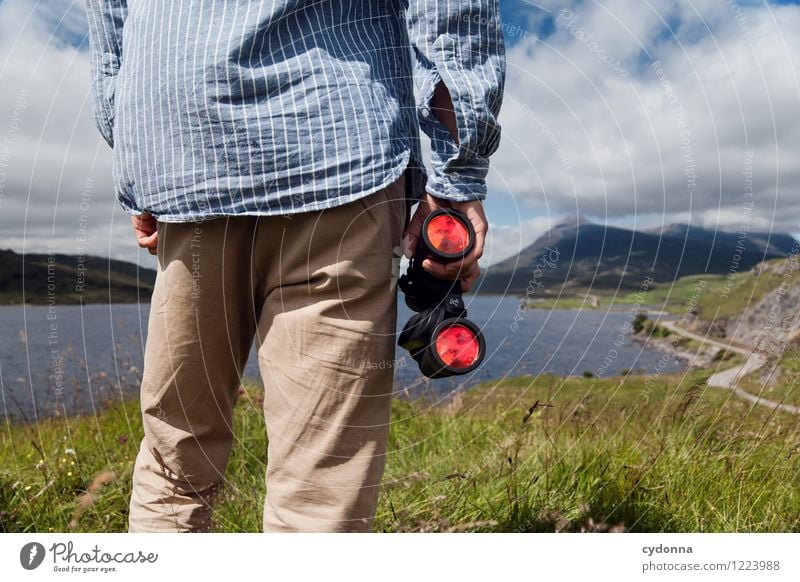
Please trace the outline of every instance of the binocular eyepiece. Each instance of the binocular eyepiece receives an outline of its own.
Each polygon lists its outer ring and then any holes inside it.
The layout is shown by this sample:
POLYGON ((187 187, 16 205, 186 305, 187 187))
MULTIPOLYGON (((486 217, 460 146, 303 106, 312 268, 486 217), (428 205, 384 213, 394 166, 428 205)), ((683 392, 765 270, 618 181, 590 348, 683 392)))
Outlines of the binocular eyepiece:
POLYGON ((400 335, 397 343, 408 351, 426 377, 437 378, 466 374, 478 367, 485 356, 485 341, 479 327, 467 318, 459 281, 444 280, 433 276, 422 268, 422 262, 426 257, 442 264, 460 260, 471 252, 475 243, 475 233, 471 224, 463 214, 451 209, 436 209, 424 219, 415 255, 410 260, 407 272, 399 279, 399 287, 404 293, 407 306, 417 313, 410 318, 400 335))

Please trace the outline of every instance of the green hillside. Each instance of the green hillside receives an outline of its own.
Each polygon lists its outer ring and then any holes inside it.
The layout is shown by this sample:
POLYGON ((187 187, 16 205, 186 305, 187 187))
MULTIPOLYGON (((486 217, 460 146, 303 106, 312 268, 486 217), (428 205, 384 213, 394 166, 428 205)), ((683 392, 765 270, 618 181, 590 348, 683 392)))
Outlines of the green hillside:
POLYGON ((627 290, 618 292, 609 289, 581 288, 562 289, 560 293, 549 293, 544 289, 526 303, 526 307, 544 309, 605 309, 613 308, 626 309, 637 303, 678 315, 682 315, 693 311, 697 318, 708 321, 733 317, 741 313, 747 306, 755 304, 768 293, 778 288, 784 280, 781 269, 789 259, 773 259, 762 264, 769 268, 754 269, 729 275, 715 274, 688 275, 671 282, 652 283, 647 290, 627 290))
MULTIPOLYGON (((665 283, 644 292, 645 303, 662 308, 666 311, 677 314, 682 314, 688 310, 692 301, 696 302, 695 311, 699 319, 708 320, 731 317, 741 313, 748 304, 752 305, 761 299, 764 295, 778 287, 783 280, 778 268, 788 259, 775 259, 768 262, 772 268, 761 271, 753 270, 737 273, 731 276, 714 274, 694 275, 683 277, 672 283, 665 283)), ((632 292, 621 296, 620 303, 634 303, 640 298, 638 292, 632 292)))
POLYGON ((54 302, 60 304, 93 303, 120 303, 149 302, 155 280, 155 271, 127 262, 92 256, 80 257, 61 254, 19 254, 10 250, 0 250, 0 304, 46 304, 54 302))

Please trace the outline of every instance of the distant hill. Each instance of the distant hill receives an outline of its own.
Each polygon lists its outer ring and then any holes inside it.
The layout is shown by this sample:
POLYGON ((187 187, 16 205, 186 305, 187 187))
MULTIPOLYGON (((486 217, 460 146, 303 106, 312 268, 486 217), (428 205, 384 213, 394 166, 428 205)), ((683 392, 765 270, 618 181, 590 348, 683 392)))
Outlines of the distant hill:
POLYGON ((750 232, 744 237, 738 233, 710 229, 682 224, 670 224, 662 228, 658 227, 644 230, 643 232, 667 237, 685 239, 692 241, 702 241, 722 246, 736 247, 741 239, 748 251, 763 252, 767 251, 776 257, 783 257, 788 254, 795 240, 790 234, 777 232, 770 233, 762 232, 750 232))
POLYGON ((638 289, 648 275, 656 282, 670 282, 682 276, 705 273, 719 274, 750 269, 760 262, 769 259, 787 257, 795 239, 786 233, 749 233, 740 237, 739 233, 717 232, 689 225, 672 225, 658 230, 638 231, 596 224, 582 219, 566 221, 558 224, 518 254, 486 268, 475 287, 479 293, 500 293, 523 294, 533 278, 541 285, 539 293, 575 289, 638 289))
POLYGON ((0 304, 47 304, 53 301, 57 304, 129 302, 149 302, 155 280, 156 271, 140 267, 132 263, 93 256, 79 257, 61 254, 19 254, 10 250, 0 250, 0 304))

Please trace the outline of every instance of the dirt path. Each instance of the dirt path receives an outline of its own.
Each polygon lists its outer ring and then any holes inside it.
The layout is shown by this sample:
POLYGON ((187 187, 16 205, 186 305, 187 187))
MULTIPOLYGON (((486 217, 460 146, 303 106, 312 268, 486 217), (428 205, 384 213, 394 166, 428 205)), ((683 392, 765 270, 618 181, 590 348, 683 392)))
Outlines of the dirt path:
POLYGON ((758 370, 767 364, 767 358, 763 355, 747 349, 725 343, 693 333, 679 327, 672 321, 659 321, 659 325, 675 333, 704 343, 711 344, 723 349, 744 355, 747 359, 743 364, 717 372, 708 378, 708 385, 714 387, 730 390, 740 397, 756 404, 770 408, 774 410, 779 410, 800 416, 800 407, 777 402, 757 396, 737 386, 742 377, 758 370))

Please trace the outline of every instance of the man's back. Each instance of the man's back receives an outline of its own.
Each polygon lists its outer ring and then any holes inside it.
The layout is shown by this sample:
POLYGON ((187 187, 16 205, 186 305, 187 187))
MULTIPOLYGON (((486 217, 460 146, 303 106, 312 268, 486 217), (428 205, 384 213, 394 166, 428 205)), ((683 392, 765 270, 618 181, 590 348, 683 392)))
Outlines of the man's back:
MULTIPOLYGON (((360 2, 283 0, 274 2, 186 0, 176 3, 153 0, 89 0, 95 70, 95 116, 103 136, 114 146, 116 192, 124 208, 134 213, 146 211, 163 221, 178 222, 227 215, 275 215, 326 208, 350 202, 393 182, 408 165, 412 196, 422 195, 425 177, 419 149, 419 124, 413 92, 415 63, 418 86, 427 98, 421 110, 425 118, 433 81, 451 71, 450 85, 467 130, 475 136, 460 172, 461 179, 477 169, 480 193, 471 185, 438 194, 456 200, 482 197, 485 159, 495 148, 499 132, 494 115, 499 107, 502 78, 502 38, 497 21, 488 21, 477 3, 405 2, 401 0, 360 2)), ((440 143, 433 162, 443 164, 457 154, 452 143, 440 143)))

